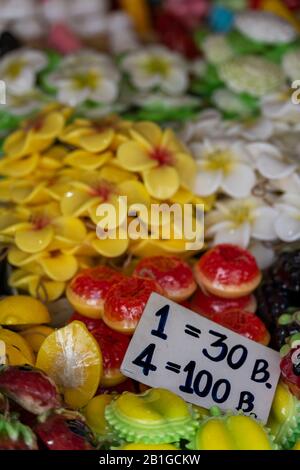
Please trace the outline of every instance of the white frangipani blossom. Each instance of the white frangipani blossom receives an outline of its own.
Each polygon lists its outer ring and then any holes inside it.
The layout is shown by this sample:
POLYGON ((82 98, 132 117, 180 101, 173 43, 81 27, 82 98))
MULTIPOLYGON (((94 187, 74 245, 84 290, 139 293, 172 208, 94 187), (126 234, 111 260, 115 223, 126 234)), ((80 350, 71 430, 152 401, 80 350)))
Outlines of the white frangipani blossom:
POLYGON ((270 12, 264 11, 251 11, 247 10, 237 14, 235 18, 235 27, 244 35, 254 40, 268 44, 288 43, 297 38, 297 32, 290 22, 279 16, 270 12))
POLYGON ((10 113, 15 116, 24 116, 28 115, 34 111, 38 110, 47 102, 47 98, 41 92, 35 89, 20 96, 15 95, 7 93, 6 98, 6 104, 9 109, 10 113))
POLYGON ((120 76, 118 71, 111 59, 105 55, 91 51, 87 53, 83 52, 75 55, 71 55, 62 60, 58 68, 48 76, 48 83, 57 90, 57 99, 63 103, 72 106, 76 106, 88 100, 92 100, 101 104, 107 105, 115 101, 118 97, 120 76))
POLYGON ((158 88, 163 92, 172 95, 179 95, 186 91, 189 82, 188 75, 188 67, 183 57, 176 53, 170 51, 166 48, 158 46, 154 46, 129 53, 122 61, 121 66, 129 76, 133 84, 138 90, 145 91, 149 91, 158 88))
POLYGON ((297 167, 297 165, 293 163, 282 155, 281 151, 274 145, 271 144, 271 143, 260 142, 256 143, 251 143, 247 145, 247 149, 253 159, 256 168, 261 175, 266 178, 271 180, 276 179, 281 179, 287 177, 293 173, 297 167))
POLYGON ((283 195, 277 203, 276 208, 279 213, 275 223, 275 228, 278 238, 285 242, 294 242, 300 239, 300 193, 291 193, 291 192, 283 195))
POLYGON ((292 89, 285 89, 279 92, 268 94, 261 98, 261 111, 263 116, 273 121, 274 126, 277 133, 281 133, 286 132, 291 130, 298 131, 300 130, 300 106, 293 103, 292 98, 292 89))
POLYGON ((274 132, 274 126, 271 120, 263 117, 258 117, 260 118, 242 120, 240 121, 233 121, 229 127, 228 126, 227 135, 232 137, 241 138, 251 142, 256 141, 264 141, 269 140, 272 136, 274 132))
POLYGON ((201 196, 209 196, 220 190, 231 197, 242 198, 251 194, 251 190, 255 185, 256 179, 255 172, 251 166, 251 159, 247 153, 245 147, 241 141, 232 141, 231 139, 223 140, 216 140, 206 139, 201 143, 196 143, 191 145, 191 149, 196 160, 198 169, 195 184, 195 193, 201 196))
POLYGON ((42 52, 36 50, 23 48, 12 52, 3 58, 0 63, 0 76, 6 85, 7 91, 13 95, 20 96, 30 91, 34 88, 36 79, 36 74, 44 68, 46 67, 47 63, 46 55, 42 52))
POLYGON ((227 199, 216 203, 216 209, 207 214, 206 218, 207 236, 213 238, 214 244, 225 243, 232 243, 247 248, 251 239, 262 241, 274 241, 278 238, 275 229, 275 223, 278 213, 276 209, 268 205, 258 198, 252 197, 238 200, 227 199))
POLYGON ((220 112, 216 110, 212 109, 208 109, 203 111, 200 116, 193 120, 189 120, 186 124, 184 128, 181 133, 181 139, 188 145, 201 142, 205 138, 222 138, 226 136, 227 123, 224 121, 220 112))

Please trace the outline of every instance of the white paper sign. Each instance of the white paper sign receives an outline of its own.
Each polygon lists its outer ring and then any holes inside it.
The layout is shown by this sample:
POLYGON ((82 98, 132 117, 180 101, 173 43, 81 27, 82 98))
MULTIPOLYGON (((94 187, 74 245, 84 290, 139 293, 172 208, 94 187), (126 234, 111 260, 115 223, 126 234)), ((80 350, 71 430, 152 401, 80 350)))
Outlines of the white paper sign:
POLYGON ((124 375, 152 387, 161 387, 171 390, 189 402, 207 408, 217 405, 224 410, 241 410, 246 414, 251 415, 265 423, 267 421, 280 373, 280 355, 273 350, 233 332, 157 294, 152 294, 148 302, 122 363, 121 370, 124 375))

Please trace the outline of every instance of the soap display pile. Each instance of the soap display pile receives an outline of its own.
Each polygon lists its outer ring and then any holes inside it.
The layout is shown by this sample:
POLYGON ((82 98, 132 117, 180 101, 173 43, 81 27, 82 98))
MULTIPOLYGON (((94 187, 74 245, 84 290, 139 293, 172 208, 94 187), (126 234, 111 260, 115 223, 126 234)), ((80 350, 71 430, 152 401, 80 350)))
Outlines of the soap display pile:
POLYGON ((88 0, 0 1, 0 450, 95 450, 102 451, 300 450, 300 0, 193 0, 129 1, 88 0), (122 362, 153 292, 180 305, 184 316, 186 309, 262 346, 277 351, 280 375, 267 424, 246 412, 215 406, 208 409, 187 402, 172 389, 153 388, 125 376, 122 362))

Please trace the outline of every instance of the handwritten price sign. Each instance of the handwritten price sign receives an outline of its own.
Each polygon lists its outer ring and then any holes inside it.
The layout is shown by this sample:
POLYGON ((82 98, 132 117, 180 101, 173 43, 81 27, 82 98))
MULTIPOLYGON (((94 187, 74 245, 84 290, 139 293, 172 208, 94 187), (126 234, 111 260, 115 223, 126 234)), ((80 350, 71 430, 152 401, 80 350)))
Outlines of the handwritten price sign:
POLYGON ((265 423, 267 421, 280 373, 279 354, 271 349, 263 346, 239 335, 157 294, 152 293, 123 361, 121 370, 124 375, 139 381, 149 386, 166 388, 181 396, 188 402, 208 408, 216 405, 225 410, 241 410, 246 414, 251 415, 265 423))

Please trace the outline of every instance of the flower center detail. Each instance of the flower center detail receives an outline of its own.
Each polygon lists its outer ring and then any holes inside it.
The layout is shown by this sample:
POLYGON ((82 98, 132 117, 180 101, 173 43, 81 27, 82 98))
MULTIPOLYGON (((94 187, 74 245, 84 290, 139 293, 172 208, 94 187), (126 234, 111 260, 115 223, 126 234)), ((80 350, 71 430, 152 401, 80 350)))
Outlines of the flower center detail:
POLYGON ((153 56, 153 57, 149 58, 145 64, 145 68, 146 72, 150 75, 159 75, 163 77, 167 77, 170 68, 168 63, 163 59, 162 58, 153 56))
POLYGON ((105 180, 102 180, 97 182, 93 185, 92 194, 94 196, 100 197, 104 202, 108 201, 110 197, 112 194, 116 194, 116 192, 114 184, 110 182, 105 180))
POLYGON ((232 210, 230 216, 231 220, 237 225, 241 225, 245 223, 246 222, 252 222, 253 218, 251 209, 248 207, 239 207, 232 210))
POLYGON ((44 215, 36 215, 32 217, 31 222, 33 226, 35 231, 41 230, 51 223, 48 217, 44 215))
POLYGON ((78 90, 82 90, 86 88, 88 88, 94 90, 96 89, 98 85, 101 78, 100 74, 92 70, 91 70, 84 74, 79 74, 75 75, 73 79, 74 83, 74 88, 78 90))
POLYGON ((210 153, 206 155, 206 164, 205 166, 207 170, 212 171, 216 171, 221 170, 226 173, 230 172, 233 162, 234 159, 232 153, 229 151, 216 150, 216 151, 210 153))
POLYGON ((162 166, 167 165, 172 166, 174 162, 173 157, 171 153, 168 149, 161 147, 155 147, 150 153, 150 158, 158 162, 159 166, 162 166))
POLYGON ((20 76, 21 73, 25 65, 24 61, 20 60, 16 60, 8 65, 6 72, 8 76, 12 79, 15 79, 20 76))

